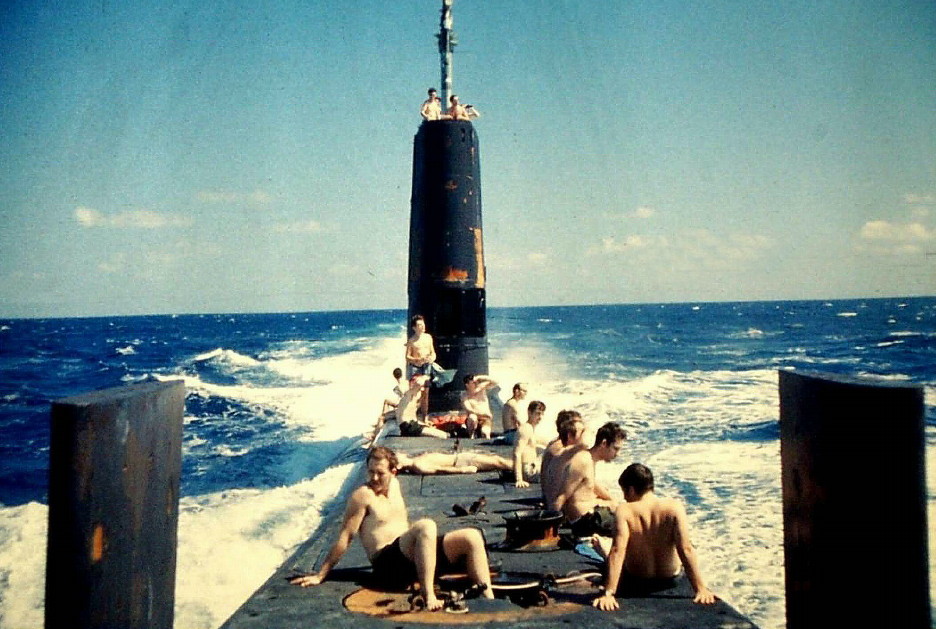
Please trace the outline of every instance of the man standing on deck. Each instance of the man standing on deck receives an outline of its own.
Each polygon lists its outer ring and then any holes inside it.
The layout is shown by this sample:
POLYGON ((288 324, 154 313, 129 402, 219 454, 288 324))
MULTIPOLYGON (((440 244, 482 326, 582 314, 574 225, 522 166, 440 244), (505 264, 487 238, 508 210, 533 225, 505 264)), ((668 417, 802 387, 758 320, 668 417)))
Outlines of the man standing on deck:
POLYGON ((562 511, 570 525, 572 534, 579 538, 592 536, 596 534, 611 537, 615 535, 614 520, 614 513, 609 505, 612 499, 605 488, 595 482, 595 464, 600 461, 610 462, 616 458, 626 439, 627 435, 623 428, 615 422, 608 422, 598 429, 593 448, 576 451, 568 460, 559 471, 561 485, 554 499, 548 504, 548 508, 562 511))
POLYGON ((516 383, 513 387, 511 398, 505 402, 502 411, 502 418, 503 438, 508 445, 515 445, 517 437, 517 430, 519 426, 523 421, 520 412, 520 402, 526 397, 527 391, 526 385, 522 383, 516 383))
POLYGON ((536 400, 530 402, 527 410, 528 414, 528 421, 520 424, 517 430, 517 437, 513 453, 514 465, 515 487, 524 488, 529 486, 529 482, 539 480, 539 458, 537 454, 537 444, 535 436, 535 429, 542 419, 546 407, 544 403, 536 400))
POLYGON ((426 601, 426 610, 431 611, 441 609, 444 604, 434 594, 435 575, 463 568, 476 584, 486 586, 481 596, 493 598, 485 540, 480 530, 472 528, 460 529, 438 536, 436 523, 427 517, 410 524, 397 476, 398 466, 395 452, 380 445, 369 452, 367 460, 367 482, 353 492, 349 498, 341 531, 317 573, 293 578, 290 582, 303 587, 315 586, 321 583, 347 550, 354 536, 358 534, 372 566, 375 577, 384 582, 397 585, 418 580, 426 601))
MULTIPOLYGON (((423 316, 418 314, 412 317, 411 324, 413 335, 407 339, 405 357, 407 368, 407 378, 411 378, 416 375, 427 375, 431 380, 432 372, 432 366, 436 359, 433 337, 426 330, 426 324, 423 316)), ((423 388, 420 400, 420 410, 424 417, 428 412, 428 388, 423 388)))
POLYGON ((619 606, 615 596, 619 591, 623 594, 651 592, 672 585, 679 574, 681 563, 695 592, 694 603, 713 604, 717 598, 706 586, 698 567, 694 548, 690 540, 688 521, 684 508, 678 500, 657 497, 654 493, 654 481, 651 469, 636 462, 625 469, 618 481, 626 500, 616 508, 616 526, 614 539, 607 561, 607 569, 604 594, 593 600, 593 606, 605 611, 617 610, 619 606))

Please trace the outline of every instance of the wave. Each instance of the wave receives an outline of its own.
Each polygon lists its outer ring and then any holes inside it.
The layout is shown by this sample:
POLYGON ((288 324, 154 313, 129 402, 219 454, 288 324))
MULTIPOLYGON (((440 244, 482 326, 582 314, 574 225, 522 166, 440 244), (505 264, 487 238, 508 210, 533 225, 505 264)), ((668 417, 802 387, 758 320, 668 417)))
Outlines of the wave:
POLYGON ((200 354, 192 358, 193 362, 201 362, 212 361, 239 366, 256 366, 260 362, 249 356, 244 355, 232 350, 218 348, 211 351, 200 354))

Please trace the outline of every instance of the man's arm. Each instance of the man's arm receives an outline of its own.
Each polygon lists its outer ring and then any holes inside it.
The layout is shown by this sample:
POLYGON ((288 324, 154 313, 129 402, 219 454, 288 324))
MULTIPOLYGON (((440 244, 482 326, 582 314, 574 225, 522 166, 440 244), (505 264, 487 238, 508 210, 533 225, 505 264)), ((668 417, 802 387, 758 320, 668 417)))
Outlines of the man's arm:
POLYGON ((497 386, 497 383, 490 376, 486 375, 476 375, 475 378, 475 382, 477 383, 479 391, 489 389, 497 386))
POLYGON ((437 358, 436 353, 434 346, 434 340, 432 336, 427 334, 429 342, 429 352, 425 358, 425 363, 430 364, 435 363, 437 358))
POLYGON ((717 598, 714 593, 709 590, 705 584, 698 566, 695 551, 690 539, 687 516, 681 503, 676 502, 673 509, 676 522, 676 532, 675 539, 676 551, 685 570, 688 578, 695 592, 694 603, 711 604, 715 602, 717 598))
POLYGON ((530 485, 523 477, 523 453, 528 447, 533 446, 529 435, 531 426, 527 425, 521 425, 518 429, 518 434, 513 453, 513 463, 515 478, 515 486, 519 488, 524 488, 530 485))
POLYGON ((617 507, 615 514, 616 524, 615 535, 610 552, 607 559, 607 574, 605 582, 605 590, 602 596, 595 598, 592 602, 593 606, 604 611, 610 611, 619 609, 619 605, 615 597, 625 559, 629 536, 629 527, 627 519, 629 509, 625 502, 617 507))
POLYGON ((420 359, 417 354, 417 351, 413 343, 412 339, 408 339, 406 346, 405 359, 408 364, 412 364, 416 366, 421 366, 420 359))
POLYGON ((366 514, 368 489, 363 487, 355 490, 352 494, 345 512, 344 521, 338 536, 317 573, 298 577, 291 579, 290 583, 304 587, 314 586, 321 583, 347 550, 354 536, 358 532, 366 514))

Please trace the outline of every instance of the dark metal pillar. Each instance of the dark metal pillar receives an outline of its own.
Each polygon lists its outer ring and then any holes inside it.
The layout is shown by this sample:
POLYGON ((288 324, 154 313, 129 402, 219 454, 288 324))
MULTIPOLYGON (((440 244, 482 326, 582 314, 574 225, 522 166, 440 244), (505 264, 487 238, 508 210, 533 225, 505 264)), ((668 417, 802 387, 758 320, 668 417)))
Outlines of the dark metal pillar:
POLYGON ((72 628, 169 629, 173 626, 179 484, 181 468, 181 441, 185 388, 181 381, 148 383, 94 392, 53 402, 51 416, 48 549, 46 574, 45 629, 72 628))
POLYGON ((459 408, 463 376, 468 373, 488 374, 488 347, 486 333, 485 269, 482 238, 480 172, 478 138, 471 121, 440 120, 422 123, 414 141, 413 176, 411 206, 408 292, 409 296, 408 319, 417 314, 425 316, 428 332, 433 335, 439 364, 446 369, 458 368, 454 382, 430 394, 430 411, 441 411, 459 408))
POLYGON ((923 629, 930 627, 924 433, 924 395, 920 386, 891 384, 833 376, 780 371, 780 418, 787 614, 787 629, 810 629, 816 627, 894 627, 923 629))

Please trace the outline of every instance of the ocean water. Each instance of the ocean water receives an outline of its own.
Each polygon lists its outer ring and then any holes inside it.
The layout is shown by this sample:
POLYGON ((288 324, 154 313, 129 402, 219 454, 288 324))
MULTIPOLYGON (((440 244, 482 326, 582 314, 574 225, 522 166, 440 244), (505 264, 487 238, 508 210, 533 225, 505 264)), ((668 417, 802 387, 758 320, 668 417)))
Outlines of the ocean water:
MULTIPOLYGON (((400 311, 281 313, 0 321, 0 628, 25 629, 43 625, 49 401, 82 392, 152 379, 184 379, 186 386, 175 625, 181 629, 217 628, 320 523, 323 507, 336 498, 392 383, 390 371, 402 363, 405 313, 400 311)), ((784 599, 777 370, 794 369, 881 377, 924 385, 926 393, 926 428, 931 540, 934 536, 936 480, 932 456, 936 451, 936 297, 840 301, 671 304, 492 309, 488 312, 491 374, 502 385, 501 400, 516 380, 528 382, 531 398, 545 401, 548 421, 562 408, 580 409, 592 430, 610 419, 624 423, 631 437, 618 462, 598 465, 598 479, 613 489, 620 469, 632 460, 646 463, 656 472, 658 493, 685 499, 704 575, 712 589, 766 629, 784 627, 784 599)), ((552 420, 540 425, 544 438, 555 432, 552 420)))

